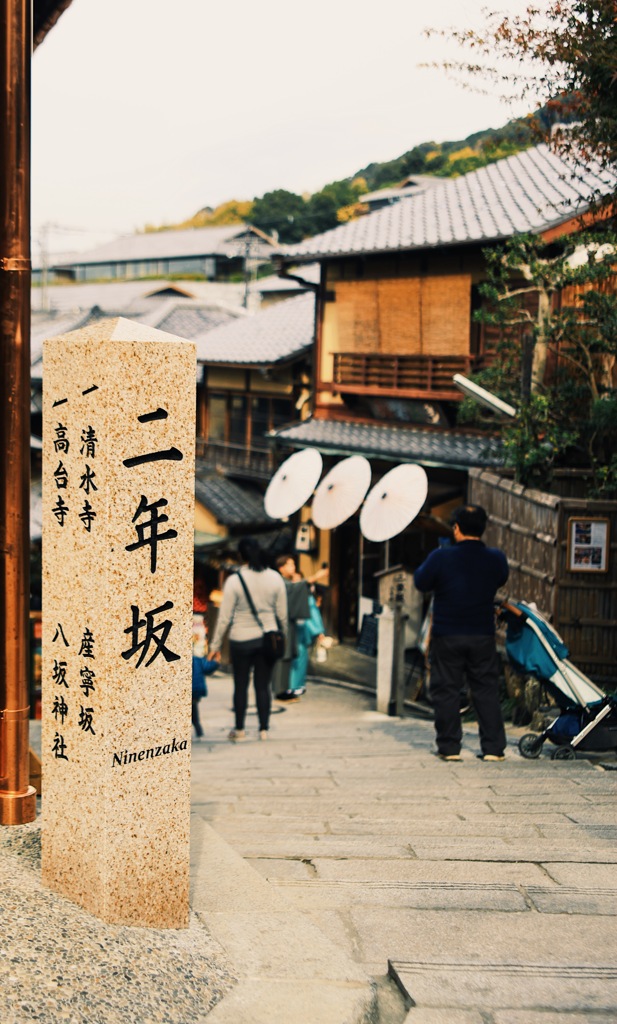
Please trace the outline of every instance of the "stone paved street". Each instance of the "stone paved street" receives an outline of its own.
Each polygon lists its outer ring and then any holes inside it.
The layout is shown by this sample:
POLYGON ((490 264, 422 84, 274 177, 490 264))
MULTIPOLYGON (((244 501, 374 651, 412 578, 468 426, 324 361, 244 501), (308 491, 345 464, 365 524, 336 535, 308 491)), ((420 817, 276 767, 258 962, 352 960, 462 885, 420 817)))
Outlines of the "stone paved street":
POLYGON ((551 762, 549 743, 538 761, 524 761, 515 747, 520 730, 510 735, 506 762, 497 764, 480 763, 475 723, 467 725, 462 764, 445 764, 433 756, 433 724, 413 718, 393 719, 374 713, 370 696, 311 682, 306 697, 273 715, 269 741, 258 742, 256 715, 249 713, 247 740, 234 746, 226 738, 231 724, 231 678, 219 674, 210 680, 210 696, 200 704, 206 739, 193 748, 193 809, 264 879, 381 985, 381 1021, 414 1024, 554 1024, 617 1021, 616 773, 600 766, 617 767, 614 755, 572 762, 551 762), (399 1002, 385 980, 388 970, 406 996, 399 1002))

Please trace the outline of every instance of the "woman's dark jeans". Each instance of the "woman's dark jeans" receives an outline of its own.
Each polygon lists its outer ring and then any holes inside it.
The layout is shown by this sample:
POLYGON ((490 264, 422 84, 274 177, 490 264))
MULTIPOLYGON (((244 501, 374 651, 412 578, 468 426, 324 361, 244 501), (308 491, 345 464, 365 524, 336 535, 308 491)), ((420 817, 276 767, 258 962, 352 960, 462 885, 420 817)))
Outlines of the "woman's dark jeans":
POLYGON ((273 667, 264 660, 262 638, 241 642, 230 641, 230 651, 234 680, 234 695, 233 702, 235 717, 235 729, 244 731, 248 697, 248 689, 252 669, 260 731, 268 730, 271 705, 271 680, 273 667))

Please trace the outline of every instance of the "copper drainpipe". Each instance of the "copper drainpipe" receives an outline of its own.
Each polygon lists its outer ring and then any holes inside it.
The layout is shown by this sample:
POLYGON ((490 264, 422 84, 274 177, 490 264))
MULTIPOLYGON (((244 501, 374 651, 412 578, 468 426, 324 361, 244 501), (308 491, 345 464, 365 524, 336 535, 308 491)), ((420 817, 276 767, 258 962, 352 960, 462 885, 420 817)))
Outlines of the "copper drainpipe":
POLYGON ((31 0, 0 0, 0 72, 2 93, 0 123, 0 191, 2 208, 0 220, 0 459, 4 465, 0 466, 0 825, 23 824, 36 817, 36 792, 29 784, 29 718, 28 695, 29 635, 29 513, 30 457, 30 79, 32 38, 31 0))

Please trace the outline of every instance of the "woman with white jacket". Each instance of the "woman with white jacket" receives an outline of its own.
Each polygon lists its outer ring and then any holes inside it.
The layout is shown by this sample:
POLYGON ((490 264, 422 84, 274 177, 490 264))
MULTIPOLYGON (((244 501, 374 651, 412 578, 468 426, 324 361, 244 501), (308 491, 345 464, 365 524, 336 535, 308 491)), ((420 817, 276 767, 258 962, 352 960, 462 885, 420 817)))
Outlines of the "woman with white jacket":
POLYGON ((271 705, 271 680, 273 667, 265 658, 263 648, 263 633, 278 629, 287 634, 287 599, 284 583, 279 573, 265 567, 258 543, 251 537, 241 539, 238 547, 243 563, 239 571, 230 575, 224 584, 223 595, 216 628, 208 658, 220 661, 220 651, 224 637, 229 631, 230 651, 234 681, 234 700, 235 727, 229 734, 229 739, 234 742, 245 740, 245 721, 248 699, 248 688, 252 670, 253 674, 259 725, 260 740, 267 740, 271 705), (250 606, 240 575, 249 593, 258 616, 258 621, 250 606))

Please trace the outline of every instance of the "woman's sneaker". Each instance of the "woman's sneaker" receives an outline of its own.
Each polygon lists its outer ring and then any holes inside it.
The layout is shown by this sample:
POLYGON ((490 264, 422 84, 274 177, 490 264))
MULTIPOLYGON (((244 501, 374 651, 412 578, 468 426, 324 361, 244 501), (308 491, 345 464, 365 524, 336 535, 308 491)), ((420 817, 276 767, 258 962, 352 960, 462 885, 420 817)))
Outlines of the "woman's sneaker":
POLYGON ((244 730, 232 729, 228 735, 228 739, 232 742, 241 742, 245 740, 246 736, 244 730))

